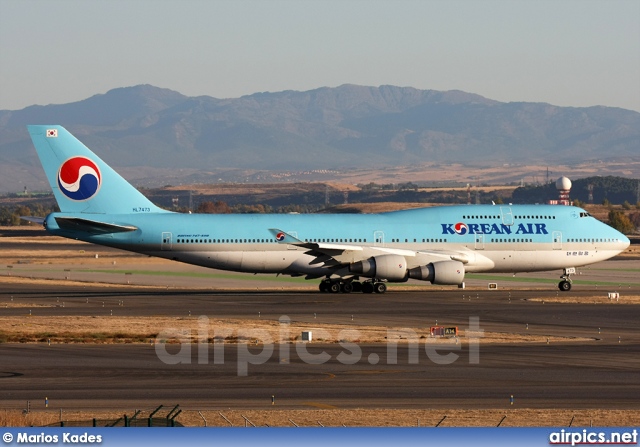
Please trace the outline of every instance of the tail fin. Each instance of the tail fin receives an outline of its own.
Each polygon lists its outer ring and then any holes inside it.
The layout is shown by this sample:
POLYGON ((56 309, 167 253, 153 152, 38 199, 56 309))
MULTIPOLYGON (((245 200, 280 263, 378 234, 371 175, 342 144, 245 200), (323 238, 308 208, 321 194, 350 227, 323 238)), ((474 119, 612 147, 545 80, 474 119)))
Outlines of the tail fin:
POLYGON ((127 214, 137 212, 165 212, 150 201, 62 126, 54 125, 31 125, 27 127, 61 212, 109 214, 127 214))

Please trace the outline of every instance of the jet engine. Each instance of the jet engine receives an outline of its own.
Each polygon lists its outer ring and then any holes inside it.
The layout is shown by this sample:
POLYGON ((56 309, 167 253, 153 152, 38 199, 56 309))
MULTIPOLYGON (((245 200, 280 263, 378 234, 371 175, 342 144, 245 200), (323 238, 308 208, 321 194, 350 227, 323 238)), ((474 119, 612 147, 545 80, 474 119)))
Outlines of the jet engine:
POLYGON ((402 282, 407 280, 407 261, 403 256, 390 254, 388 255, 381 255, 372 257, 366 260, 356 262, 349 266, 349 272, 367 277, 385 279, 391 281, 402 282))
POLYGON ((408 271, 409 278, 427 281, 431 282, 432 284, 445 285, 459 285, 463 283, 464 279, 465 271, 463 263, 458 261, 437 261, 426 265, 413 268, 408 271))

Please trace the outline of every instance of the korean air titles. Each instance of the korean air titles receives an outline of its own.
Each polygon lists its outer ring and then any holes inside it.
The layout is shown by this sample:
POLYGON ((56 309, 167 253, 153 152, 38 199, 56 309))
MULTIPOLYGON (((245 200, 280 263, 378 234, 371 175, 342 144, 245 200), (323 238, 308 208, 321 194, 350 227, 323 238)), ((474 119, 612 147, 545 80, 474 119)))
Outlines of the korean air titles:
POLYGON ((511 225, 492 223, 472 223, 468 224, 459 222, 455 224, 442 224, 442 235, 451 235, 456 234, 460 235, 471 234, 500 235, 545 235, 549 234, 546 223, 522 223, 515 225, 511 225))

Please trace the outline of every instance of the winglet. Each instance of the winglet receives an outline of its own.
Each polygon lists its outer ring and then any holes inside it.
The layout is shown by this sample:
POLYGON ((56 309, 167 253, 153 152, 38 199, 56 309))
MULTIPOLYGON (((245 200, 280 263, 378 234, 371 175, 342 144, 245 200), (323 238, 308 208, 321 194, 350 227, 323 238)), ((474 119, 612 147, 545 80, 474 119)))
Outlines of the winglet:
POLYGON ((275 238, 278 243, 285 244, 299 244, 304 242, 279 229, 270 228, 269 231, 275 238))

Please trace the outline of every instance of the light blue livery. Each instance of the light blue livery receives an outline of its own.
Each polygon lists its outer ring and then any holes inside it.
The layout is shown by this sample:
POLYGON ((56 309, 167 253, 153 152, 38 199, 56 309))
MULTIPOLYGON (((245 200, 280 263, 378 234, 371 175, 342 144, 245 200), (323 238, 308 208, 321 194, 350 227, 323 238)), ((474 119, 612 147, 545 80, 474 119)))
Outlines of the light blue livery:
POLYGON ((578 267, 609 259, 629 246, 628 238, 577 207, 550 205, 464 205, 426 208, 377 214, 329 215, 291 214, 203 215, 173 213, 157 207, 65 129, 56 125, 33 125, 28 128, 61 212, 49 214, 42 222, 51 234, 212 268, 243 272, 281 274, 321 279, 320 290, 324 292, 386 292, 386 282, 403 282, 410 278, 440 284, 463 286, 466 272, 525 272, 563 269, 559 290, 571 290, 570 276, 578 267))

